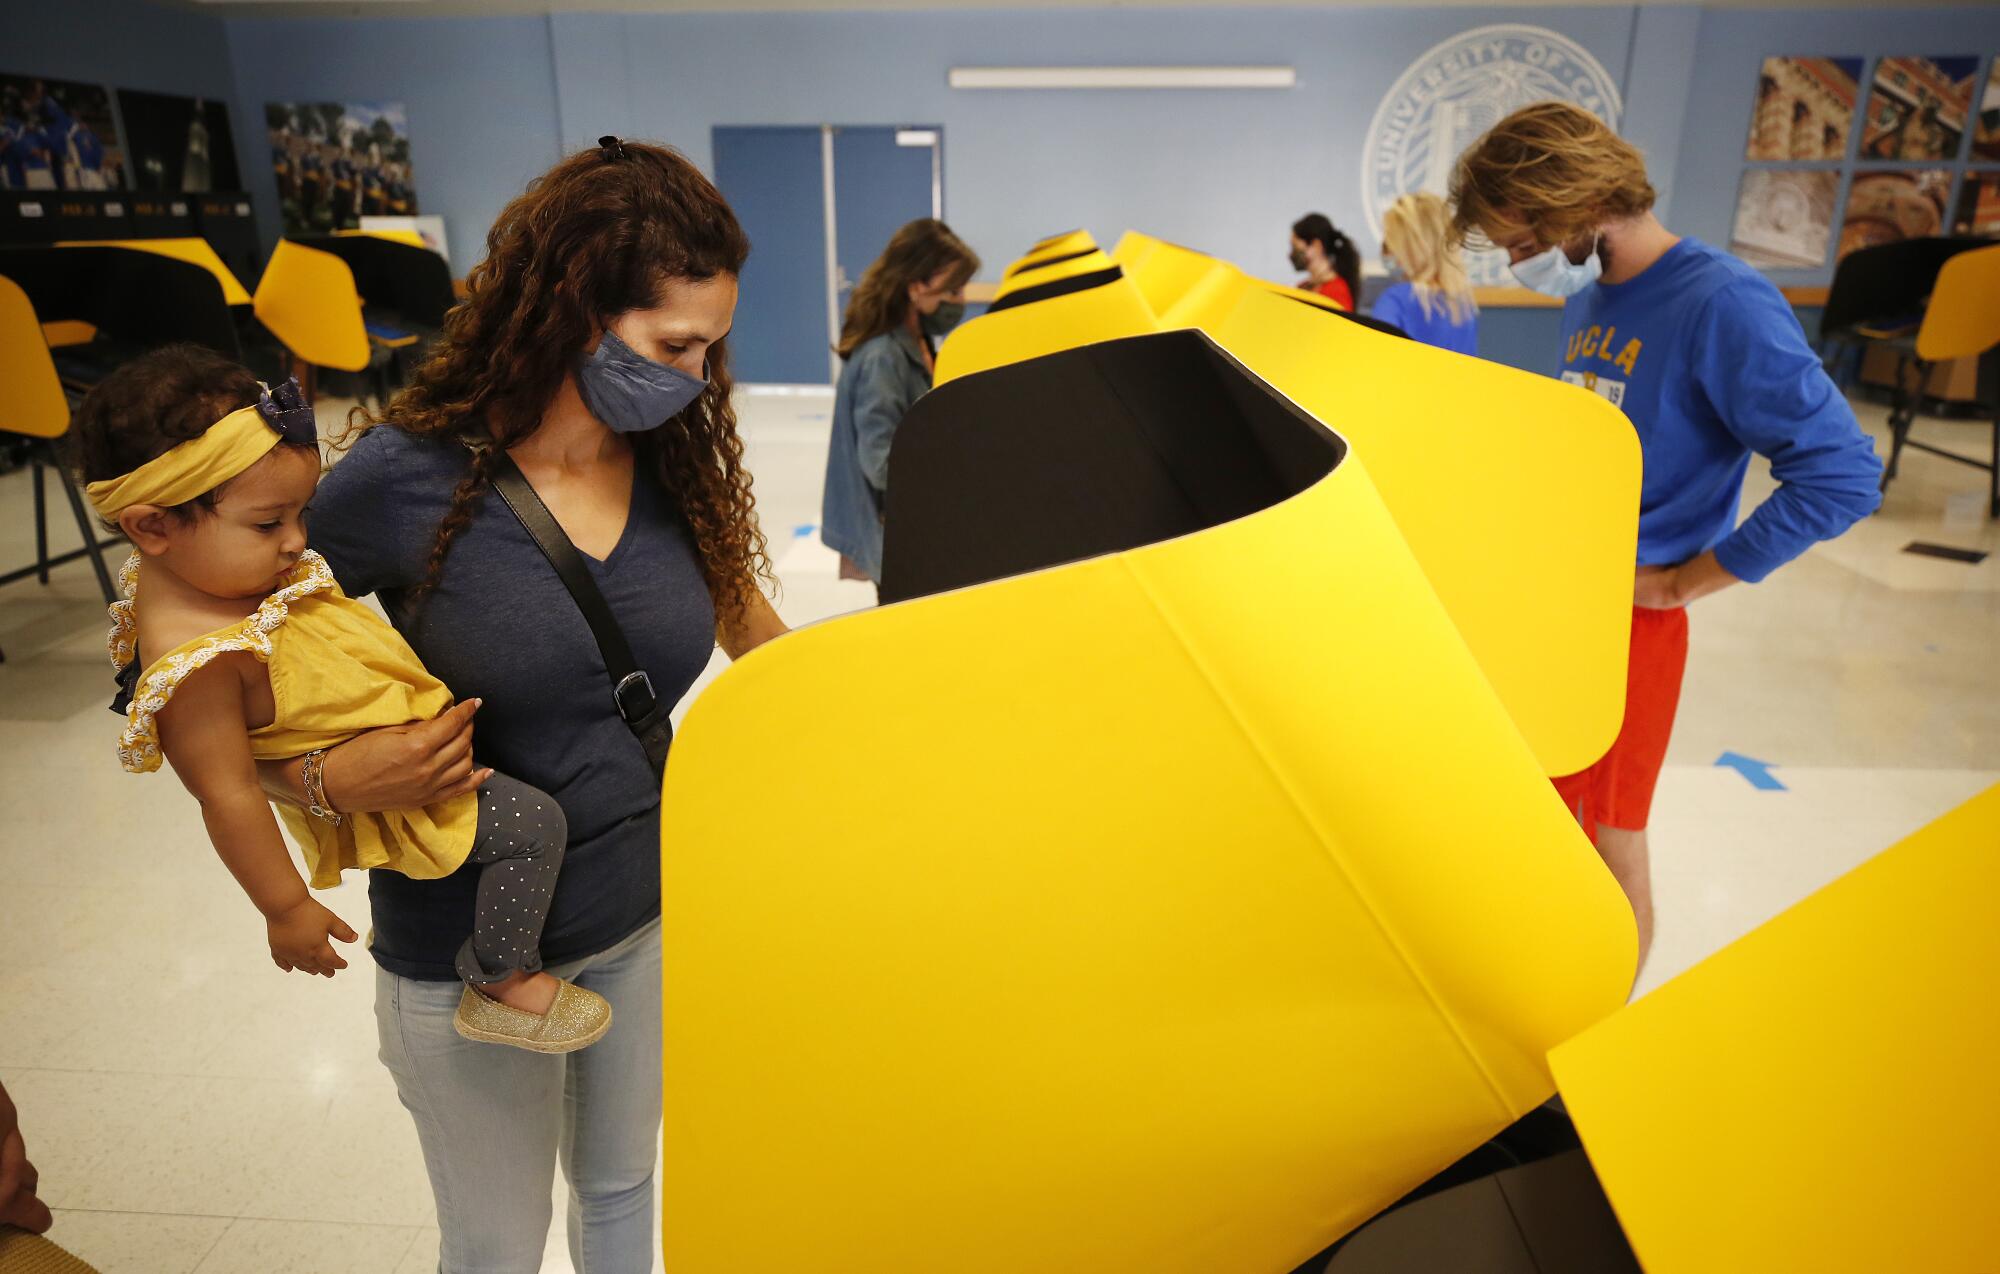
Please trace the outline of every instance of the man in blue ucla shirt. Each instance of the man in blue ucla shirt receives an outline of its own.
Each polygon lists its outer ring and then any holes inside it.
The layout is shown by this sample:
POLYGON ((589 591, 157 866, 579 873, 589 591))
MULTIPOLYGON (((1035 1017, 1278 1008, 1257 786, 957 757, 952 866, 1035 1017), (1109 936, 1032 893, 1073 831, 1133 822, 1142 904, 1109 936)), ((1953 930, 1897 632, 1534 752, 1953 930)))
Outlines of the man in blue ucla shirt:
POLYGON ((1879 506, 1880 461, 1777 288, 1742 261, 1698 241, 1672 235, 1652 213, 1654 194, 1638 151, 1589 113, 1565 103, 1544 102, 1521 109, 1497 125, 1461 157, 1451 185, 1459 236, 1486 240, 1508 251, 1516 277, 1527 287, 1565 300, 1561 376, 1619 406, 1639 433, 1644 460, 1626 715, 1613 749, 1591 769, 1555 782, 1634 904, 1642 963, 1653 931, 1646 829, 1654 789, 1670 734, 1687 652, 1687 604, 1737 582, 1755 583, 1817 542, 1835 537, 1879 506), (1752 451, 1767 457, 1779 488, 1738 525, 1739 497, 1752 451))

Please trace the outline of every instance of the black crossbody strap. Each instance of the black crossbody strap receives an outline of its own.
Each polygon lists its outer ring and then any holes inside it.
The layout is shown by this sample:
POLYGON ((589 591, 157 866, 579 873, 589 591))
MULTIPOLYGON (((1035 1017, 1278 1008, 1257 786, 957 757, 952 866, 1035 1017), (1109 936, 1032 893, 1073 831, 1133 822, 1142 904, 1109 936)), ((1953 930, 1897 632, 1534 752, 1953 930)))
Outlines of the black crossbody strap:
POLYGON ((492 478, 493 486, 530 535, 566 587, 592 631, 610 677, 614 701, 621 717, 645 747, 656 769, 663 767, 668 737, 667 712, 655 694, 648 675, 639 668, 624 635, 578 551, 509 455, 499 455, 492 478))

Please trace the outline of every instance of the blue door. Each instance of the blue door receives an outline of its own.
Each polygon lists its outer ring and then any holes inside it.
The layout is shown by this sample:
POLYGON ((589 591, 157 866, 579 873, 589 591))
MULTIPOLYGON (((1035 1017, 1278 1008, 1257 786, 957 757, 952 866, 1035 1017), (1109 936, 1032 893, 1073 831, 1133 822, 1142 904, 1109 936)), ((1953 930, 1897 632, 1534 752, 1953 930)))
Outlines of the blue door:
POLYGON ((740 295, 729 345, 734 379, 740 383, 828 384, 831 334, 827 301, 826 228, 821 127, 799 127, 715 127, 712 138, 715 181, 742 224, 753 246, 740 280, 740 295))
POLYGON ((898 229, 911 220, 941 215, 941 130, 936 127, 838 127, 833 130, 833 165, 836 238, 836 300, 842 314, 852 289, 898 229))

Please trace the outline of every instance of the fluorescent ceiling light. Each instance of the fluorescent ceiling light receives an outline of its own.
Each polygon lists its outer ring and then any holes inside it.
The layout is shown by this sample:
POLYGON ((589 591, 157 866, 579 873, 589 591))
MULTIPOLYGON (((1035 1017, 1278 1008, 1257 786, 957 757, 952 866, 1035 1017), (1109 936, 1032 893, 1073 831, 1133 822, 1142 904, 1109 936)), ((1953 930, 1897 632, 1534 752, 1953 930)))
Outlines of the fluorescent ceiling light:
POLYGON ((936 130, 902 129, 897 131, 895 141, 898 146, 905 147, 927 148, 936 145, 938 141, 938 134, 936 130))
POLYGON ((1287 89, 1296 86, 1296 69, 1289 66, 1123 66, 1119 67, 953 67, 949 73, 949 86, 956 89, 1287 89))

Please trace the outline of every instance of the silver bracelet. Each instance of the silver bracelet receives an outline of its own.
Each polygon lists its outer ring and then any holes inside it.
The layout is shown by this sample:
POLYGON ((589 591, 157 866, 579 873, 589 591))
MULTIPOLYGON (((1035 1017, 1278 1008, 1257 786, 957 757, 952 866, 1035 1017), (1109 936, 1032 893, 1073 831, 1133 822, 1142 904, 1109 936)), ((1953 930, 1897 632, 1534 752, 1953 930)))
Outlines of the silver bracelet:
POLYGON ((321 748, 306 755, 302 769, 302 779, 307 803, 306 808, 309 814, 337 827, 344 821, 344 816, 332 808, 325 795, 323 785, 323 766, 327 751, 321 748))

